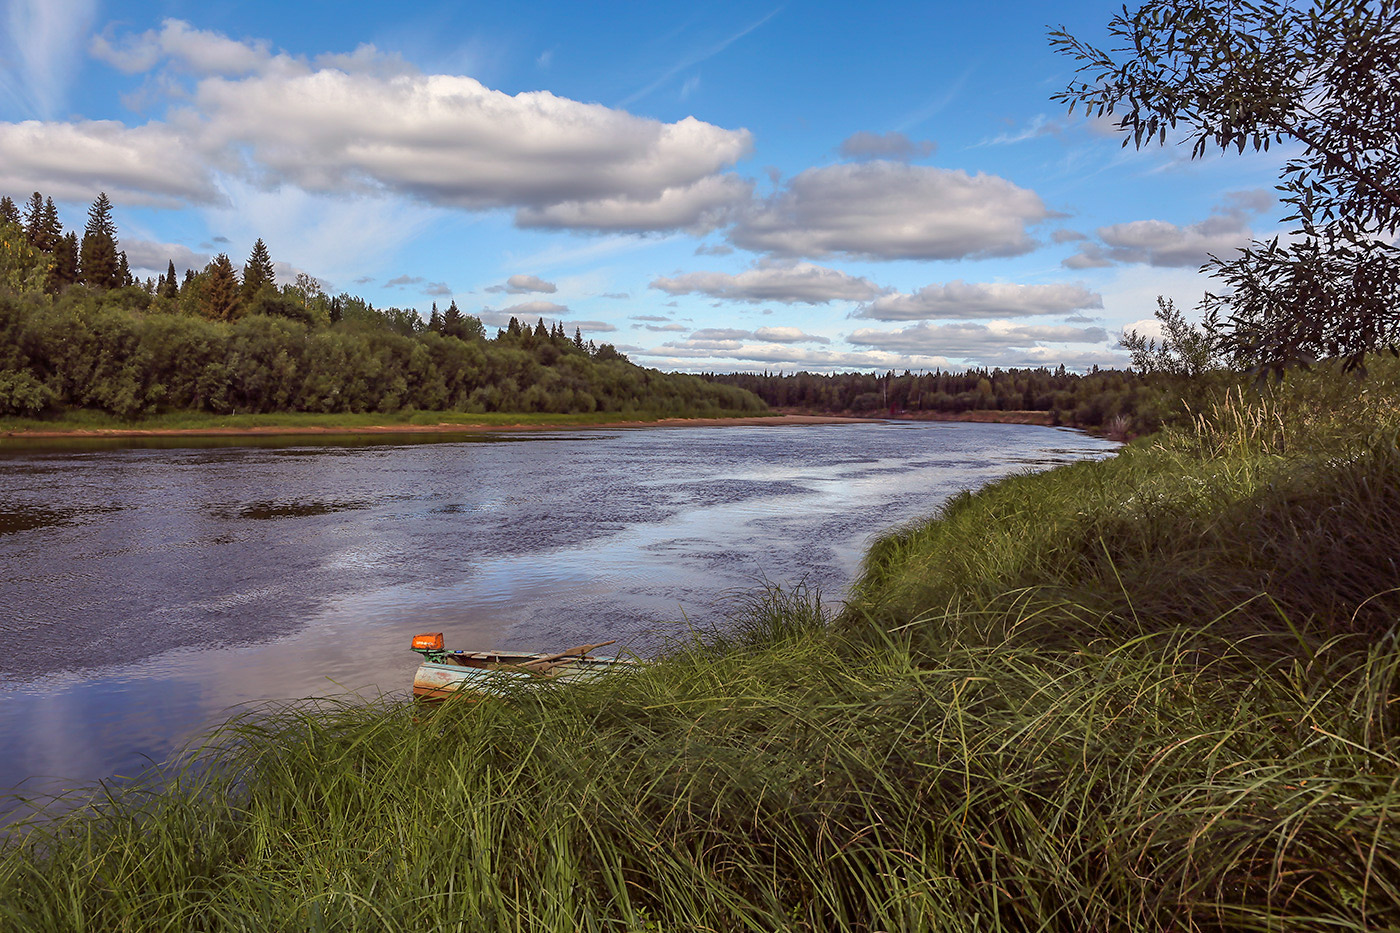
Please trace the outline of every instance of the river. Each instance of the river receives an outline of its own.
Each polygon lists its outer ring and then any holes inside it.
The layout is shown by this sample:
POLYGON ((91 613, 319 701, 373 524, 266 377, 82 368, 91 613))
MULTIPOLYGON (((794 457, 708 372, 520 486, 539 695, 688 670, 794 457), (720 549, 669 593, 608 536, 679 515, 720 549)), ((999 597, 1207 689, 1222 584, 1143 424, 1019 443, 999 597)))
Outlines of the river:
POLYGON ((893 422, 772 427, 604 429, 493 435, 162 440, 70 444, 0 441, 0 793, 42 794, 143 771, 221 721, 238 705, 310 696, 406 694, 418 657, 407 650, 413 633, 443 631, 449 647, 555 649, 616 637, 620 647, 646 657, 688 626, 718 625, 742 598, 764 584, 806 584, 836 603, 854 577, 870 538, 902 522, 932 513, 950 494, 1009 474, 1112 453, 1117 445, 1073 431, 1014 425, 893 422))

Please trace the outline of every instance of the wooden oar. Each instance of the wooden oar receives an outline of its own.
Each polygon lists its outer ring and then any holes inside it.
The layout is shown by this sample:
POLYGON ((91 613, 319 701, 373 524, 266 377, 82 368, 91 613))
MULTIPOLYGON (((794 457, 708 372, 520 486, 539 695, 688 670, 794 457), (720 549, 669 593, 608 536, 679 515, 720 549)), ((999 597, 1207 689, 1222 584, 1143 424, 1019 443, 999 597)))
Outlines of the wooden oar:
POLYGON ((599 643, 575 647, 562 652, 528 661, 514 667, 532 674, 541 675, 554 667, 559 666, 559 662, 569 659, 584 657, 592 651, 616 643, 616 639, 599 643))

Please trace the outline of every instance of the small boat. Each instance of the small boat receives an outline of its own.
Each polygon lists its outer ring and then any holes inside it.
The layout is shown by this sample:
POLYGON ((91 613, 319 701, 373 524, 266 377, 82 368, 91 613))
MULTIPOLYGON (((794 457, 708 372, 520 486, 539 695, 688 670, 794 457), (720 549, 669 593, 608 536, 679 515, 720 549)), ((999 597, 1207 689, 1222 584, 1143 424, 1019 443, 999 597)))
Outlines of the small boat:
POLYGON ((514 689, 549 683, 574 683, 592 680, 607 672, 632 668, 636 662, 626 658, 589 656, 592 651, 613 644, 615 640, 581 646, 550 654, 537 654, 513 652, 445 650, 442 632, 414 636, 411 648, 425 658, 415 673, 413 695, 424 700, 440 700, 463 693, 474 698, 502 694, 514 689))

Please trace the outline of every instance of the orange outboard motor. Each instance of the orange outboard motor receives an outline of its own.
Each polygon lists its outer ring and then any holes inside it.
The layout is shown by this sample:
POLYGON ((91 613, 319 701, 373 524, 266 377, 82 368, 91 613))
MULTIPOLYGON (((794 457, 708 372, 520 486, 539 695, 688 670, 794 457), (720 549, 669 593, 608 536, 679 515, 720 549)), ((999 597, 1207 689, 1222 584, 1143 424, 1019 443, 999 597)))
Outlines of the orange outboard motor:
POLYGON ((412 641, 411 649, 423 655, 426 660, 432 661, 439 660, 444 652, 444 641, 442 633, 417 634, 412 641))

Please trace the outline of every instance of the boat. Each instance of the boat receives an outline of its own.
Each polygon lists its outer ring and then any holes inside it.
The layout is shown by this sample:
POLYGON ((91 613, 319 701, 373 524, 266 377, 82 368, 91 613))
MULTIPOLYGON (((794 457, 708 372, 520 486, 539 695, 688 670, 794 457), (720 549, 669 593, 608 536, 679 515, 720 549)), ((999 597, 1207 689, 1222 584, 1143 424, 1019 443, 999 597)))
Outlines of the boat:
POLYGON ((442 633, 415 635, 410 648, 424 657, 415 674, 412 692, 415 698, 436 701, 459 695, 473 699, 504 694, 514 690, 549 684, 579 683, 593 680, 606 673, 634 667, 636 662, 627 658, 590 656, 592 651, 614 644, 615 640, 579 646, 555 653, 528 653, 487 650, 483 651, 449 650, 445 648, 442 633))

